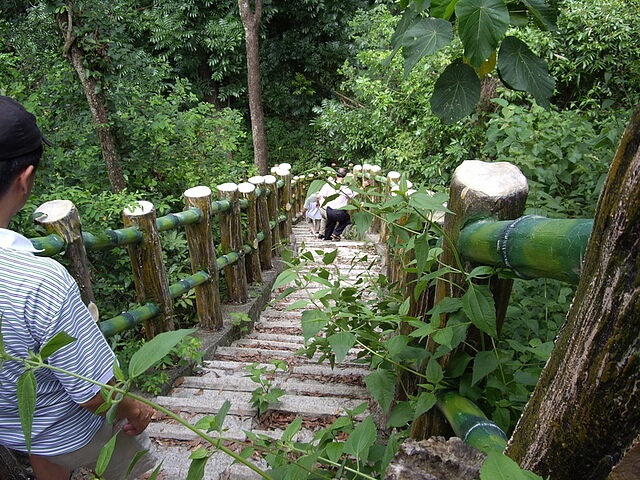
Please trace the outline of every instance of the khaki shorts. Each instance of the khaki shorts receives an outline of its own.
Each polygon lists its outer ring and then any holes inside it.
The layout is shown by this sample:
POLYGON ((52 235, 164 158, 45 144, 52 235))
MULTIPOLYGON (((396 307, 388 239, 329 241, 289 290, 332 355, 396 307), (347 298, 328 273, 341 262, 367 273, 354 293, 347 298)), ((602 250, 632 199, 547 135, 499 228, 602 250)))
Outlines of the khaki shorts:
POLYGON ((102 477, 106 480, 117 480, 134 479, 155 467, 158 459, 151 452, 151 443, 146 431, 137 436, 130 436, 125 433, 118 424, 112 425, 105 420, 102 426, 87 445, 73 452, 59 455, 46 457, 49 461, 73 470, 83 468, 95 469, 98 456, 103 446, 118 432, 114 449, 109 464, 102 477), (131 461, 137 452, 147 450, 146 454, 139 459, 130 474, 126 476, 131 461))

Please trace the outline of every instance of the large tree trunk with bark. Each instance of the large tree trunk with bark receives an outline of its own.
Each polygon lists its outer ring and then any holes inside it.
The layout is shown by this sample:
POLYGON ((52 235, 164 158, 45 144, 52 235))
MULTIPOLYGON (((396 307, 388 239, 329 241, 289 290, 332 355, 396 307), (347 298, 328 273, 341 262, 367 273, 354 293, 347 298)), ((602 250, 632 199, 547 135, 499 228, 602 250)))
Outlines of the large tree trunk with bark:
POLYGON ((80 80, 96 129, 101 147, 102 155, 106 165, 108 177, 113 191, 120 192, 126 187, 126 182, 117 153, 115 140, 109 127, 108 113, 103 100, 98 93, 97 82, 94 78, 85 74, 84 58, 85 54, 77 42, 77 38, 73 30, 74 22, 73 5, 72 1, 67 1, 67 8, 66 12, 56 15, 56 20, 65 42, 64 47, 64 53, 75 70, 80 80))
POLYGON ((549 360, 510 441, 507 454, 523 466, 553 480, 604 479, 638 438, 640 425, 640 361, 638 357, 640 350, 640 107, 632 118, 623 136, 598 203, 593 230, 585 256, 584 268, 574 301, 549 360))
POLYGON ((238 0, 239 9, 245 32, 247 63, 248 92, 254 151, 254 161, 261 175, 268 175, 268 153, 263 109, 261 93, 260 61, 259 50, 259 34, 262 11, 262 0, 255 0, 254 12, 251 11, 250 0, 238 0))

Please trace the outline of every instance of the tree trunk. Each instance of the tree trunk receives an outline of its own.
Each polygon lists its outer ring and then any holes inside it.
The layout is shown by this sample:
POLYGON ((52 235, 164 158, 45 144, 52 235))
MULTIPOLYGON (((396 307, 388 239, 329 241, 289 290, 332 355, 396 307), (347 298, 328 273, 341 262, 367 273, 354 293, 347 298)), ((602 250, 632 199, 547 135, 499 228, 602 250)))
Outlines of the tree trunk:
POLYGON ((114 138, 109 127, 108 114, 103 100, 98 93, 97 83, 94 77, 85 75, 84 52, 77 43, 77 37, 73 32, 73 3, 68 0, 66 12, 56 15, 56 20, 65 41, 64 53, 75 70, 80 80, 97 131, 103 158, 106 164, 108 177, 113 191, 120 192, 126 187, 126 182, 116 150, 114 138))
POLYGON ((268 174, 268 153, 262 101, 261 92, 260 62, 259 51, 259 34, 262 11, 262 0, 255 0, 254 12, 251 11, 250 0, 238 0, 239 9, 245 32, 247 64, 248 93, 254 151, 254 161, 259 171, 259 174, 263 176, 268 174))
POLYGON ((585 256, 584 270, 573 303, 550 358, 516 428, 506 453, 523 466, 553 480, 604 479, 637 438, 640 421, 640 404, 638 397, 640 381, 640 261, 640 106, 633 116, 623 136, 598 203, 593 230, 585 256))

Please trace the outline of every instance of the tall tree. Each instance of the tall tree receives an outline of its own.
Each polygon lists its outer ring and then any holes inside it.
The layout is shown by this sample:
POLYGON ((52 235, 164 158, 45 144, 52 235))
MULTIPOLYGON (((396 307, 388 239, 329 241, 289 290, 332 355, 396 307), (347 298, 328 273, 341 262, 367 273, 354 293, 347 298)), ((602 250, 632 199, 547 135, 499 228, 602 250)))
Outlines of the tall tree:
MULTIPOLYGON (((120 192, 127 186, 116 147, 116 142, 109 126, 109 118, 104 100, 101 94, 96 77, 87 66, 90 62, 87 58, 87 53, 83 46, 83 35, 87 34, 82 25, 81 14, 75 7, 72 0, 66 0, 65 8, 57 10, 55 17, 64 40, 63 52, 75 70, 81 83, 96 129, 99 139, 103 158, 106 164, 108 177, 112 188, 115 192, 120 192), (78 32, 84 32, 79 37, 78 32)), ((93 45, 98 44, 98 38, 92 38, 93 45)), ((99 31, 94 31, 93 36, 99 35, 99 31)))
POLYGON ((237 0, 245 32, 245 36, 247 60, 247 76, 249 103, 254 151, 254 161, 261 175, 266 175, 268 171, 268 152, 261 87, 259 38, 263 4, 262 0, 255 0, 252 11, 250 0, 237 0))
POLYGON ((640 181, 640 107, 638 107, 623 136, 599 200, 591 238, 587 249, 580 283, 566 321, 533 394, 513 434, 507 454, 526 468, 556 480, 605 479, 611 468, 638 440, 640 420, 640 403, 638 397, 640 386, 640 364, 638 360, 640 345, 640 181))

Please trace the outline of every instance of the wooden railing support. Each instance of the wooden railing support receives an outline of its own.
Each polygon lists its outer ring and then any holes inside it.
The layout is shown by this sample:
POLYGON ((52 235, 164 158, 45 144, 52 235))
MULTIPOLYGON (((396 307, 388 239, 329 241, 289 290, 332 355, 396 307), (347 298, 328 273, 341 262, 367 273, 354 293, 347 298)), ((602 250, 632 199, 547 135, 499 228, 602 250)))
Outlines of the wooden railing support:
POLYGON ((280 230, 278 220, 279 211, 278 208, 279 204, 277 182, 276 176, 271 175, 264 176, 264 184, 267 191, 267 198, 268 214, 270 225, 272 251, 276 254, 280 254, 281 244, 280 230), (271 229, 271 222, 275 223, 271 229))
POLYGON ((265 181, 263 176, 255 176, 248 179, 248 182, 256 186, 256 191, 257 227, 264 237, 259 243, 259 255, 261 270, 270 270, 273 268, 272 261, 272 241, 271 230, 269 221, 268 196, 268 192, 265 186, 265 181))
POLYGON ((210 188, 205 186, 197 186, 184 191, 185 207, 190 208, 197 208, 201 213, 201 220, 197 223, 185 226, 192 269, 192 274, 202 270, 209 274, 209 280, 195 288, 196 304, 200 325, 204 328, 213 330, 222 328, 223 324, 219 288, 219 275, 217 269, 215 248, 212 231, 212 193, 210 188))
POLYGON ((161 311, 157 319, 144 322, 146 338, 150 339, 162 332, 174 330, 173 313, 173 302, 169 292, 169 286, 163 259, 161 245, 156 225, 156 214, 154 206, 148 201, 139 201, 137 206, 124 209, 122 216, 125 227, 135 227, 143 233, 142 243, 127 246, 131 262, 138 303, 143 305, 147 302, 152 301, 158 305, 161 311))
POLYGON ((290 237, 292 230, 292 218, 293 210, 292 197, 291 180, 292 176, 290 170, 286 168, 285 164, 281 164, 275 171, 275 176, 283 181, 283 185, 278 194, 278 210, 280 214, 284 214, 287 219, 283 222, 279 222, 280 241, 289 244, 290 242, 290 237))
POLYGON ((74 204, 67 200, 53 200, 43 204, 35 211, 34 222, 41 225, 50 233, 54 233, 60 236, 66 244, 65 257, 69 262, 69 270, 79 287, 82 299, 85 305, 96 304, 89 273, 87 257, 82 232, 80 216, 74 204))
POLYGON ((238 189, 240 196, 248 201, 248 206, 246 210, 246 225, 247 229, 244 244, 251 246, 253 250, 245 256, 245 264, 247 280, 248 283, 263 283, 259 255, 258 251, 259 247, 259 241, 257 237, 258 231, 258 220, 256 196, 256 186, 250 183, 242 183, 238 185, 238 189))
POLYGON ((227 288, 227 299, 229 303, 245 303, 248 299, 248 291, 243 248, 242 227, 240 213, 240 205, 238 199, 238 186, 234 183, 225 183, 217 187, 220 200, 227 200, 231 203, 232 209, 218 213, 221 235, 221 245, 224 252, 236 252, 240 254, 238 261, 224 267, 225 271, 225 277, 227 288))

